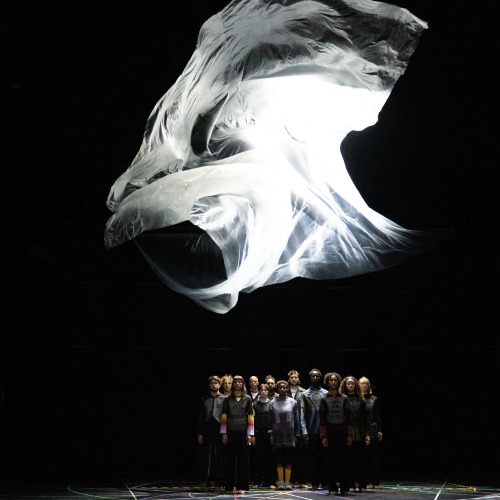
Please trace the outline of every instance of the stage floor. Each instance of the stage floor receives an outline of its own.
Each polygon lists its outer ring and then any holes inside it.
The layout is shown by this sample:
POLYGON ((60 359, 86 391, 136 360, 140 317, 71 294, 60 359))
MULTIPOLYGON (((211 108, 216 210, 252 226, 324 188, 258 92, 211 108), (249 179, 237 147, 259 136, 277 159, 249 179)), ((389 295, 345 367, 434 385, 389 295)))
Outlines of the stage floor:
MULTIPOLYGON (((224 499, 237 496, 225 494, 204 492, 198 483, 184 484, 171 481, 159 481, 143 483, 124 481, 120 484, 107 485, 103 484, 96 485, 80 483, 57 487, 48 487, 41 486, 0 488, 0 500, 21 500, 25 499, 48 500, 104 499, 115 500, 145 500, 160 499, 183 500, 199 500, 219 498, 224 499)), ((441 483, 426 481, 403 481, 396 483, 382 483, 379 490, 371 490, 361 493, 350 493, 343 496, 336 496, 331 498, 357 500, 438 500, 459 500, 500 499, 500 488, 485 485, 455 484, 445 481, 441 483)), ((327 490, 312 491, 307 489, 295 489, 291 491, 278 491, 259 488, 250 490, 240 497, 256 500, 267 500, 279 498, 281 500, 313 500, 322 497, 329 497, 327 490)))

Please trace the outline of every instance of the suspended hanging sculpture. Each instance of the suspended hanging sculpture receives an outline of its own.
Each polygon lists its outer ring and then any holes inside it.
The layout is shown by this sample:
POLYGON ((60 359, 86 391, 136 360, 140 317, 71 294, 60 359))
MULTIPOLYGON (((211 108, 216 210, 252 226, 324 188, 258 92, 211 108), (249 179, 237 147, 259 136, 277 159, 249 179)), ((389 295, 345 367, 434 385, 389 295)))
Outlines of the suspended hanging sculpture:
POLYGON ((183 73, 152 110, 138 155, 111 188, 107 204, 114 213, 105 226, 105 245, 109 248, 134 239, 152 267, 167 286, 185 295, 209 310, 224 314, 236 305, 240 291, 250 292, 258 288, 300 277, 319 279, 343 278, 388 268, 421 251, 429 243, 424 233, 404 228, 368 207, 348 175, 339 146, 348 133, 375 124, 381 109, 415 49, 426 23, 400 7, 370 0, 233 0, 226 8, 203 23, 195 50, 183 73), (183 231, 182 223, 196 225, 199 231, 183 231), (179 231, 157 231, 174 225, 179 231))

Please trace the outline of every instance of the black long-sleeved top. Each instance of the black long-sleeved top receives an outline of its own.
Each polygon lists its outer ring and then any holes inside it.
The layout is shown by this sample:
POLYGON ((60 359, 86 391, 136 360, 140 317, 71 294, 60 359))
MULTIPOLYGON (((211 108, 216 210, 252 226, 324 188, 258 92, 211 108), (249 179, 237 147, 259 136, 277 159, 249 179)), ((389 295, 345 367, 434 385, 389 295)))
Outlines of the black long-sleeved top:
POLYGON ((378 398, 372 394, 364 396, 366 407, 367 416, 370 435, 371 438, 378 438, 378 432, 382 432, 382 429, 380 413, 378 398))
POLYGON ((350 418, 350 424, 352 427, 352 436, 354 441, 364 441, 367 435, 369 435, 369 427, 365 400, 355 395, 351 395, 347 395, 350 418))
POLYGON ((339 394, 333 395, 328 393, 323 396, 320 402, 319 415, 320 419, 320 435, 322 438, 327 436, 327 427, 340 430, 343 429, 347 430, 348 425, 350 422, 350 418, 348 402, 348 398, 343 394, 339 394))
POLYGON ((258 400, 253 403, 253 407, 255 412, 254 420, 255 432, 262 433, 267 433, 271 428, 269 420, 269 410, 270 400, 263 402, 258 400))

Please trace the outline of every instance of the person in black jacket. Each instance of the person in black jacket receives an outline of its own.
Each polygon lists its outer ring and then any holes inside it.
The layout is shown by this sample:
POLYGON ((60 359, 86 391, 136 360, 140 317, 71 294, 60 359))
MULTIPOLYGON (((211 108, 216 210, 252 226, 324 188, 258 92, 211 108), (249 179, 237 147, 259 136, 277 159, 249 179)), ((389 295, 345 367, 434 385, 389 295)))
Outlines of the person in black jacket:
POLYGON ((259 386, 259 398, 253 403, 255 426, 255 433, 252 444, 254 445, 255 453, 255 482, 260 487, 275 489, 276 471, 274 464, 274 458, 270 438, 271 428, 269 414, 269 410, 270 400, 268 396, 269 389, 266 383, 259 386))
POLYGON ((210 392, 201 398, 200 403, 198 417, 198 430, 197 441, 201 448, 201 456, 202 476, 205 481, 204 490, 214 491, 216 487, 222 487, 223 459, 223 452, 220 437, 220 418, 225 397, 219 392, 221 385, 220 378, 215 375, 208 378, 210 392))
POLYGON ((340 393, 341 376, 336 372, 328 372, 324 378, 324 383, 328 390, 320 402, 320 433, 321 443, 325 450, 325 457, 327 484, 329 495, 344 494, 348 488, 346 464, 348 447, 352 442, 352 430, 349 425, 350 419, 347 395, 340 393))
POLYGON ((367 455, 367 448, 370 444, 370 438, 368 422, 365 403, 358 380, 354 376, 350 375, 343 379, 340 386, 340 392, 348 397, 348 403, 350 422, 350 429, 349 433, 352 437, 352 441, 348 449, 347 472, 350 491, 367 491, 366 477, 367 455))
POLYGON ((383 436, 378 398, 373 393, 371 381, 366 377, 361 377, 359 381, 362 393, 365 401, 370 435, 370 445, 367 450, 367 470, 366 484, 371 484, 374 489, 378 489, 380 484, 381 474, 381 441, 383 436))
MULTIPOLYGON (((301 434, 301 438, 297 440, 297 445, 294 451, 294 457, 292 467, 292 483, 298 487, 307 487, 306 482, 306 437, 301 434)), ((300 386, 300 376, 298 370, 290 370, 288 373, 288 380, 289 388, 287 395, 297 401, 299 410, 299 419, 301 422, 301 427, 305 426, 304 407, 304 403, 303 396, 306 390, 300 386)))

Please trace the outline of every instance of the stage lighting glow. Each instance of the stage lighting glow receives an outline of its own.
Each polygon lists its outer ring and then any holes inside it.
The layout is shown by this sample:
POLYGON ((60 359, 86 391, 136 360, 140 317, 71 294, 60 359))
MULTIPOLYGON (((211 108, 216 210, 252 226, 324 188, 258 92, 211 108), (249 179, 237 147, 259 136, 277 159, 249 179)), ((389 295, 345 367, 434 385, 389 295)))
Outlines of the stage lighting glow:
POLYGON ((105 244, 108 248, 135 239, 150 264, 166 285, 215 312, 225 313, 236 305, 240 291, 249 292, 263 286, 283 282, 298 276, 315 279, 342 278, 387 268, 422 250, 428 242, 425 234, 404 228, 368 207, 348 174, 339 148, 348 132, 373 125, 398 78, 403 74, 426 23, 401 7, 369 0, 235 0, 203 24, 195 51, 182 75, 157 104, 149 117, 141 148, 129 168, 112 186, 107 205, 114 213, 106 225, 105 244), (181 241, 169 235, 140 235, 145 232, 178 224, 188 221, 205 231, 202 235, 187 236, 181 241), (212 263, 220 255, 224 272, 214 272, 212 263), (207 245, 206 234, 215 245, 207 245))

